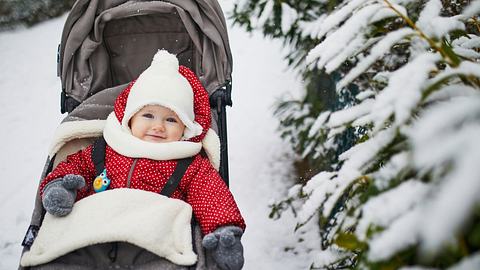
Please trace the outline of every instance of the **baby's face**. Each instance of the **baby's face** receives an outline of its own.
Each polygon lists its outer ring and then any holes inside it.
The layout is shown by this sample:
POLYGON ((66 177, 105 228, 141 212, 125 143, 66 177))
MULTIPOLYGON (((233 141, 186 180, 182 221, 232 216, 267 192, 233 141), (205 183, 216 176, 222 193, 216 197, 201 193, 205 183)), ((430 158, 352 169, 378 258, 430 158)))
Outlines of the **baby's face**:
POLYGON ((182 138, 185 126, 175 112, 163 106, 157 105, 148 105, 144 107, 133 116, 130 121, 130 126, 133 136, 141 139, 145 141, 160 143, 165 142, 179 141, 182 138))

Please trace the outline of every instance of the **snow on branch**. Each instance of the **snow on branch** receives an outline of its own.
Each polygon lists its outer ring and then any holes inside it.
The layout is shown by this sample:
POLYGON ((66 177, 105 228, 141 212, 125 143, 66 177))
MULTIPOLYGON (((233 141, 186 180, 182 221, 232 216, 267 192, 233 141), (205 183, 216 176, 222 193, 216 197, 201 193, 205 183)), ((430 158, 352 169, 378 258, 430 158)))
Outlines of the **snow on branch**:
POLYGON ((457 264, 453 266, 448 268, 448 270, 465 270, 476 269, 480 268, 480 252, 476 252, 469 257, 465 258, 462 260, 457 264))
MULTIPOLYGON (((359 221, 355 234, 357 235, 358 239, 363 241, 367 240, 367 233, 369 229, 374 226, 385 228, 389 226, 397 219, 401 216, 404 215, 418 204, 430 189, 429 185, 415 180, 410 180, 393 189, 383 193, 371 199, 361 208, 362 216, 359 221)), ((403 238, 407 236, 403 234, 398 234, 397 238, 403 238)))
POLYGON ((343 78, 337 83, 337 88, 341 88, 345 87, 355 79, 369 68, 374 62, 378 60, 389 51, 392 46, 397 43, 401 40, 415 32, 411 28, 402 28, 400 29, 389 33, 379 42, 372 48, 369 55, 363 59, 343 78))
POLYGON ((388 86, 376 96, 375 100, 367 99, 355 106, 336 112, 332 113, 330 119, 326 125, 330 127, 334 127, 355 121, 360 119, 362 123, 371 122, 374 124, 374 130, 377 131, 384 127, 386 121, 393 115, 395 116, 394 125, 399 126, 410 119, 413 111, 422 99, 422 92, 425 86, 426 81, 429 77, 430 72, 436 69, 436 62, 441 59, 439 55, 425 52, 391 75, 388 86))
POLYGON ((419 222, 422 218, 422 211, 417 207, 396 219, 383 231, 373 236, 369 243, 368 259, 372 261, 380 261, 385 260, 391 257, 399 251, 402 251, 414 245, 418 242, 418 235, 415 229, 419 227, 419 222))
POLYGON ((347 17, 351 15, 354 10, 366 2, 368 1, 366 0, 352 0, 354 1, 349 1, 346 5, 338 9, 338 11, 330 15, 325 19, 323 20, 317 35, 316 38, 320 39, 324 36, 335 27, 337 26, 344 21, 347 17))
POLYGON ((394 129, 390 128, 381 131, 374 137, 369 140, 354 146, 340 156, 340 159, 345 162, 334 179, 336 183, 336 189, 328 198, 323 205, 323 209, 322 214, 325 216, 329 216, 338 200, 353 183, 353 182, 361 177, 363 173, 377 156, 382 149, 392 142, 398 132, 394 129))
POLYGON ((444 36, 453 30, 460 29, 465 29, 464 24, 458 20, 454 17, 443 17, 439 16, 440 12, 442 8, 442 4, 440 0, 430 0, 420 14, 420 16, 416 24, 419 29, 425 34, 431 38, 440 38, 444 36))
POLYGON ((287 33, 297 19, 298 15, 295 9, 291 8, 288 4, 282 2, 281 6, 282 8, 282 14, 281 19, 282 17, 281 24, 281 28, 283 33, 287 33))
POLYGON ((471 2, 469 6, 466 7, 462 14, 463 16, 468 17, 478 16, 478 15, 480 12, 480 0, 475 0, 471 2))
POLYGON ((318 63, 315 65, 320 69, 324 67, 327 62, 331 60, 340 53, 346 54, 354 52, 361 47, 361 40, 365 39, 363 34, 369 22, 369 19, 373 17, 384 5, 382 4, 371 4, 373 5, 368 5, 362 8, 355 13, 337 30, 330 34, 327 38, 308 53, 306 60, 309 65, 318 59, 318 63), (347 46, 353 42, 355 46, 347 46), (345 47, 349 49, 345 53, 344 51, 345 47))
POLYGON ((337 68, 349 57, 356 54, 363 44, 368 43, 371 38, 367 37, 369 26, 374 23, 390 17, 398 17, 397 11, 406 15, 406 11, 404 7, 393 4, 396 10, 392 10, 388 5, 381 1, 365 1, 364 5, 360 5, 362 1, 352 1, 337 12, 322 21, 322 27, 317 37, 320 38, 330 31, 332 32, 319 44, 308 53, 306 60, 307 64, 311 64, 317 61, 316 67, 321 68, 325 67, 327 72, 331 72, 337 68), (338 29, 332 29, 330 24, 337 24, 344 20, 349 13, 352 13, 350 18, 338 29))
POLYGON ((253 16, 252 18, 252 27, 255 28, 261 28, 271 16, 273 12, 274 2, 273 0, 265 0, 266 3, 263 9, 264 10, 258 10, 258 14, 257 16, 253 16), (253 19, 253 18, 257 18, 255 19, 253 19))
POLYGON ((374 130, 381 129, 392 112, 395 117, 394 121, 395 125, 400 126, 410 119, 413 110, 417 107, 422 96, 422 89, 426 81, 429 77, 430 72, 436 69, 436 62, 440 60, 440 55, 425 52, 414 59, 391 75, 388 86, 377 95, 376 101, 372 109, 371 119, 374 123, 374 130), (385 112, 377 116, 375 113, 376 111, 385 112))

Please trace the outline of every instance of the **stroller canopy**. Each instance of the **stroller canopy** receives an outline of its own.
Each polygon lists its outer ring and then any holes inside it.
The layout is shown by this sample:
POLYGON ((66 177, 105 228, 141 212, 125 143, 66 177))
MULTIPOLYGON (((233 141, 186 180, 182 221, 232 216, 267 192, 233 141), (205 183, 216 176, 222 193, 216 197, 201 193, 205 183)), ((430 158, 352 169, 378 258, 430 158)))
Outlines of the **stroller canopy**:
MULTIPOLYGON (((231 82, 232 61, 225 20, 222 10, 216 1, 201 0, 137 1, 115 0, 78 0, 74 5, 65 23, 59 48, 58 71, 62 84, 62 92, 65 97, 75 100, 77 105, 87 98, 102 90, 127 83, 137 78, 140 73, 148 67, 153 56, 158 49, 165 49, 177 55, 181 64, 191 68, 199 77, 209 94, 231 82)), ((74 107, 67 107, 67 112, 71 111, 74 107)))

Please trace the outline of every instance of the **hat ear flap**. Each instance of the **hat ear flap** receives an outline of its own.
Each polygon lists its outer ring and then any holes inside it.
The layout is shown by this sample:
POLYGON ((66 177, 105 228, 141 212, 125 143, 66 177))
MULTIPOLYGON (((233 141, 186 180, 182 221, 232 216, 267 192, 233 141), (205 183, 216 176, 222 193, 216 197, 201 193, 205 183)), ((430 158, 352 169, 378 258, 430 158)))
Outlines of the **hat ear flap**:
POLYGON ((179 73, 186 78, 191 87, 193 91, 194 107, 194 112, 195 116, 194 121, 202 126, 202 132, 201 134, 189 139, 188 141, 197 142, 201 142, 210 128, 211 124, 211 111, 209 101, 209 95, 194 72, 188 68, 184 66, 179 66, 179 73))
POLYGON ((211 163, 216 170, 219 171, 220 165, 220 147, 221 149, 220 143, 220 139, 219 137, 214 130, 210 129, 209 129, 204 138, 202 141, 202 146, 206 153, 211 163))

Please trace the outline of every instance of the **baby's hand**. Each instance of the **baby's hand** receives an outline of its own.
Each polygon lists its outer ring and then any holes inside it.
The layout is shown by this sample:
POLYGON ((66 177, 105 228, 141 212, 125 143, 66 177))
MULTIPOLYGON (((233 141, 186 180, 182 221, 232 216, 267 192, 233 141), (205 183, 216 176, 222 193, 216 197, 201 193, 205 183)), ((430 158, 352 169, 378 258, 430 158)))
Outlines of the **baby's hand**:
POLYGON ((241 228, 234 226, 224 226, 216 229, 215 231, 204 236, 202 244, 208 252, 211 252, 212 256, 220 268, 224 270, 238 270, 242 268, 244 263, 243 251, 243 247, 240 241, 243 231, 241 228))
POLYGON ((79 175, 70 174, 65 176, 61 179, 56 179, 51 182, 45 186, 43 193, 42 199, 42 203, 47 212, 55 216, 66 216, 72 211, 73 205, 75 201, 77 190, 85 186, 85 181, 83 177, 79 175))

